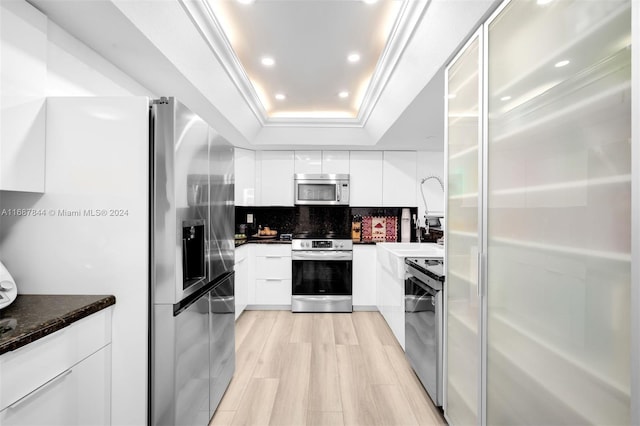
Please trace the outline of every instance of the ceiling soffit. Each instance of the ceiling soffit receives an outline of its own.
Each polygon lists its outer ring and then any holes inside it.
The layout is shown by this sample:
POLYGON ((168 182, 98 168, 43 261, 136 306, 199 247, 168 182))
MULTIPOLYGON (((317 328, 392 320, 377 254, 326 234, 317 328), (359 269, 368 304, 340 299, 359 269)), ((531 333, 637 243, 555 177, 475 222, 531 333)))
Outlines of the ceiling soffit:
POLYGON ((407 45, 430 2, 426 0, 402 0, 398 14, 389 33, 389 36, 364 95, 356 117, 331 116, 325 117, 309 117, 305 116, 287 117, 270 116, 264 106, 257 92, 234 50, 219 20, 216 16, 208 0, 178 0, 211 51, 220 62, 230 78, 261 125, 265 127, 363 127, 374 109, 407 45))

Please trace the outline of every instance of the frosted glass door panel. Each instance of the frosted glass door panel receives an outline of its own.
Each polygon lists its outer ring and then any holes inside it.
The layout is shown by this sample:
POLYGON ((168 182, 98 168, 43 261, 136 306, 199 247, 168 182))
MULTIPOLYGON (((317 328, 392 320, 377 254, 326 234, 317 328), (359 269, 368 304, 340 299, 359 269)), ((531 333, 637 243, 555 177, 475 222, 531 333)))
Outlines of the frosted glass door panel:
POLYGON ((479 149, 480 144, 479 121, 479 40, 477 36, 447 70, 447 192, 448 196, 446 237, 447 245, 446 267, 447 285, 447 381, 446 415, 452 425, 465 425, 478 424, 479 343, 478 322, 479 315, 477 291, 478 281, 477 263, 479 242, 479 149))
POLYGON ((544 4, 534 1, 512 1, 488 25, 488 225, 487 404, 487 425, 534 424, 630 424, 630 277, 631 75, 630 54, 631 33, 630 0, 554 1, 544 4))

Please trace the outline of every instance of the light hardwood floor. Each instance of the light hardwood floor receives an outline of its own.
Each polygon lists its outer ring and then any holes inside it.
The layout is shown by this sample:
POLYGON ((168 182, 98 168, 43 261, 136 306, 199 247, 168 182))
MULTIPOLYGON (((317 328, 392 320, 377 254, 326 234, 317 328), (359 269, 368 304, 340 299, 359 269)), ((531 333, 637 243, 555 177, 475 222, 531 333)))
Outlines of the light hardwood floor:
POLYGON ((355 312, 351 314, 318 314, 292 313, 288 311, 245 311, 236 323, 236 373, 211 422, 211 426, 234 425, 290 425, 294 426, 373 425, 447 425, 440 411, 434 406, 406 360, 403 352, 381 315, 376 312, 355 312))

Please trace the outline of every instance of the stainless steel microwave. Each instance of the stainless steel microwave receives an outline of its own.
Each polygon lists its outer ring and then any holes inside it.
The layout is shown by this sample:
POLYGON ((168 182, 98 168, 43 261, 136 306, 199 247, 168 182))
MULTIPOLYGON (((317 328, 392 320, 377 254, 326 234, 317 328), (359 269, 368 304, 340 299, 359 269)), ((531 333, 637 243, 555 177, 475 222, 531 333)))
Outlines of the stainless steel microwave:
POLYGON ((349 205, 349 174, 294 174, 294 205, 349 205))

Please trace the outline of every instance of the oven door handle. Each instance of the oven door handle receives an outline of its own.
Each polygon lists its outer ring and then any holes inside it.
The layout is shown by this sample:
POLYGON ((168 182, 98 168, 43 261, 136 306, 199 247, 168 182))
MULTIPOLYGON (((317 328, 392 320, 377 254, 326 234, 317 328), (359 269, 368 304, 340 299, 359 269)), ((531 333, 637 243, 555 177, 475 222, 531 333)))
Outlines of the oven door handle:
POLYGON ((352 260, 353 256, 352 251, 292 251, 292 261, 299 260, 322 261, 330 261, 334 260, 343 261, 347 260, 348 261, 352 260))

